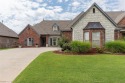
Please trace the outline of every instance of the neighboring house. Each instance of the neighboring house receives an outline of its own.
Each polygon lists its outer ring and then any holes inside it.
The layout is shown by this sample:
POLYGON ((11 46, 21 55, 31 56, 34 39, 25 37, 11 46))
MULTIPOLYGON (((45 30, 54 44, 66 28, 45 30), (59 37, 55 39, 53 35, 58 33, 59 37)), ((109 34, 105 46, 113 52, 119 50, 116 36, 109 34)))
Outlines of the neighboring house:
POLYGON ((46 20, 44 21, 43 21, 33 26, 29 25, 27 25, 25 29, 19 34, 19 43, 24 47, 28 47, 26 46, 31 47, 32 47, 36 45, 37 44, 42 47, 51 46, 56 46, 58 45, 58 41, 61 35, 61 31, 64 30, 66 30, 66 26, 70 23, 72 22, 70 21, 52 21, 46 20))
POLYGON ((45 20, 40 23, 33 26, 28 25, 19 35, 19 43, 23 45, 21 46, 35 46, 35 44, 38 44, 40 46, 57 46, 57 42, 60 37, 63 36, 68 38, 69 39, 74 41, 74 40, 91 42, 91 44, 93 48, 98 46, 99 47, 104 47, 102 46, 106 43, 105 42, 117 40, 117 39, 125 37, 125 12, 123 11, 114 11, 106 12, 101 9, 95 2, 89 9, 85 12, 80 13, 75 19, 67 21, 58 21, 50 20, 52 21, 45 20))
POLYGON ((18 37, 17 33, 16 33, 12 30, 10 29, 2 23, 0 23, 0 48, 9 48, 16 47, 18 42, 18 37))

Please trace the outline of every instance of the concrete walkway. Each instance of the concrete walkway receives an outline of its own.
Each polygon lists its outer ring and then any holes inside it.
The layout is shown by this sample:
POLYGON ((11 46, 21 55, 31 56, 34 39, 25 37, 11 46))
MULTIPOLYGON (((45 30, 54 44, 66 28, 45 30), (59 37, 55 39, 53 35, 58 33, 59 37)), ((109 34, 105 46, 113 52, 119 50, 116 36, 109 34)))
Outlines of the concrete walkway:
POLYGON ((26 67, 41 53, 48 51, 51 51, 59 49, 57 48, 53 48, 49 47, 47 48, 19 48, 6 50, 0 51, 0 83, 12 83, 12 82, 25 68, 26 67))

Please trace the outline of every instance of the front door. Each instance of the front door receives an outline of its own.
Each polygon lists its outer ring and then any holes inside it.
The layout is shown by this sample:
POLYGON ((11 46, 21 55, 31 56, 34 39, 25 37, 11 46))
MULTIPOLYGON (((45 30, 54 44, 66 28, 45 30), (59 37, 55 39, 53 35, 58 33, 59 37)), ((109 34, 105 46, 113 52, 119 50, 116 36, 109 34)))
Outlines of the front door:
POLYGON ((46 47, 46 37, 41 37, 41 45, 42 47, 46 47))
POLYGON ((100 32, 92 32, 92 48, 100 47, 100 32))

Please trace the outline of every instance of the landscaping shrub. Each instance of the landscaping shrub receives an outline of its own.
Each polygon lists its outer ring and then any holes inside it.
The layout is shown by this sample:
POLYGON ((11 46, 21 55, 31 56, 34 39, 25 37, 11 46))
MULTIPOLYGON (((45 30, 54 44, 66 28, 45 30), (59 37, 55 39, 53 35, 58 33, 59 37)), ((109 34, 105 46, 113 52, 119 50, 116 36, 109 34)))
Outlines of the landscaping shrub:
POLYGON ((70 51, 71 50, 70 43, 64 43, 62 46, 62 51, 70 51))
POLYGON ((70 46, 70 42, 67 38, 63 37, 58 41, 58 45, 62 48, 62 51, 66 51, 65 50, 69 51, 71 49, 70 46))
POLYGON ((71 50, 72 52, 81 53, 85 53, 89 51, 91 47, 90 44, 91 43, 86 42, 76 41, 72 41, 70 45, 71 46, 71 50))
POLYGON ((125 41, 125 37, 124 36, 121 40, 125 41))
POLYGON ((111 52, 114 53, 125 53, 125 41, 122 41, 118 40, 120 41, 115 41, 107 42, 105 46, 105 48, 108 49, 106 50, 111 52))
POLYGON ((71 42, 69 40, 64 37, 62 37, 58 42, 58 44, 62 49, 63 45, 63 44, 71 42))

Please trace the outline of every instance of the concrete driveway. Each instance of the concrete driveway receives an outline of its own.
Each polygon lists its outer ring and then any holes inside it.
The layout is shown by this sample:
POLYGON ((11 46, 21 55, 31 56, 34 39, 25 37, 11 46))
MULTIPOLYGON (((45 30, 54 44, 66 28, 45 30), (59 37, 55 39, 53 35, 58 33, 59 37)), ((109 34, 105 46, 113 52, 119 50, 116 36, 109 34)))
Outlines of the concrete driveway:
POLYGON ((6 50, 0 51, 0 83, 12 83, 12 82, 25 68, 26 67, 41 53, 48 51, 51 51, 59 49, 57 48, 53 48, 49 47, 47 48, 19 48, 6 50))

